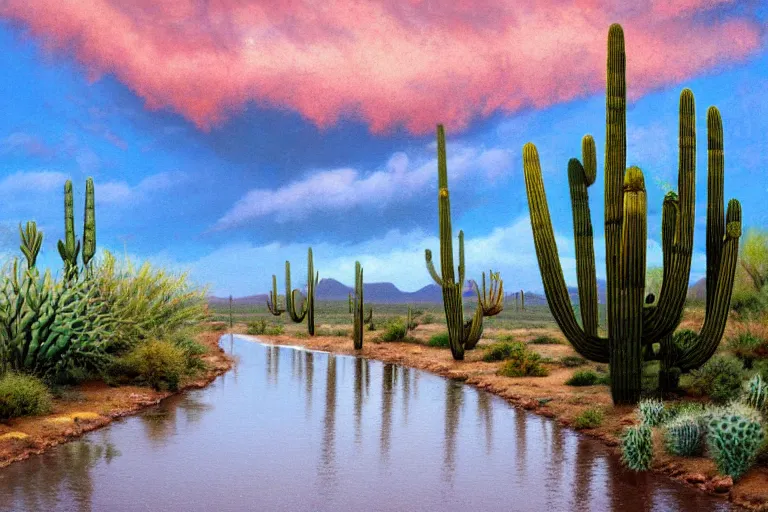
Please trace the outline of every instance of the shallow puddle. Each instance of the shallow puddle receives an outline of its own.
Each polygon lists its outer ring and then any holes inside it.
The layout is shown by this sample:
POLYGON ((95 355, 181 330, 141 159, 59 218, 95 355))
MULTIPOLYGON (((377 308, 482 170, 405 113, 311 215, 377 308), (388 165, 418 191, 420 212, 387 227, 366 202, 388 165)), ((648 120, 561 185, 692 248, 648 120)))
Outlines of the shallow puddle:
POLYGON ((206 388, 174 397, 139 415, 123 419, 102 430, 0 470, 0 510, 59 511, 389 511, 439 510, 444 511, 701 511, 736 510, 733 506, 656 475, 627 473, 603 445, 557 426, 554 421, 517 410, 498 397, 424 372, 357 358, 265 345, 226 335, 220 343, 239 359, 234 369, 206 388))

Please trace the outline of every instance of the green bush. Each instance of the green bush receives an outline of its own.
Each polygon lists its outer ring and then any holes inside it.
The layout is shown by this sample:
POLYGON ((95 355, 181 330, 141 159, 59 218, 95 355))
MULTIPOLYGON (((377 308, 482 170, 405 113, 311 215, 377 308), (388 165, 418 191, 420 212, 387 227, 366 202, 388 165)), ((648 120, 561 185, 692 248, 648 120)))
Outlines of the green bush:
POLYGON ((187 372, 187 356, 182 348, 169 341, 162 341, 150 340, 139 345, 126 355, 124 360, 127 367, 132 369, 141 381, 158 390, 166 387, 171 390, 177 390, 182 376, 187 372))
POLYGON ((429 313, 425 313, 420 319, 420 324, 425 325, 431 324, 435 322, 435 318, 433 314, 429 313))
POLYGON ((573 426, 577 429, 589 429, 599 427, 602 423, 604 416, 602 410, 598 408, 590 408, 581 413, 574 419, 573 426))
POLYGON ((267 321, 262 319, 247 323, 247 334, 252 335, 264 335, 267 328, 267 321))
POLYGON ((768 308, 768 286, 759 291, 752 289, 738 289, 734 290, 731 300, 731 309, 742 317, 747 317, 764 313, 768 308))
POLYGON ((754 332, 747 330, 728 340, 728 348, 737 358, 741 360, 747 369, 752 369, 755 359, 765 359, 768 355, 768 340, 754 332))
POLYGON ((565 356, 560 359, 560 363, 565 367, 570 368, 582 366, 588 363, 586 359, 580 356, 565 356))
POLYGON ((489 362, 500 361, 508 359, 515 351, 519 349, 520 342, 502 342, 498 343, 495 343, 486 347, 486 351, 483 357, 483 361, 489 362))
POLYGON ((634 471, 646 471, 650 469, 653 457, 652 429, 647 425, 640 425, 626 428, 621 440, 622 444, 622 462, 628 468, 634 471))
POLYGON ((597 384, 600 378, 594 371, 588 370, 582 370, 574 373, 565 383, 566 385, 578 387, 585 386, 591 386, 597 384))
POLYGON ((745 375, 742 362, 733 357, 723 356, 715 356, 700 368, 691 372, 691 378, 689 388, 694 393, 708 396, 716 403, 726 403, 737 398, 740 394, 742 389, 742 381, 745 375))
POLYGON ((439 333, 431 336, 428 342, 428 346, 433 347, 446 348, 450 347, 449 336, 447 332, 443 333, 439 333))
POLYGON ((506 362, 498 372, 499 375, 510 377, 539 376, 546 376, 550 373, 541 363, 541 356, 535 352, 528 349, 524 343, 520 342, 510 343, 509 353, 506 358, 506 362))
POLYGON ((404 340, 406 336, 407 332, 406 327, 403 322, 397 320, 387 325, 385 330, 382 336, 382 340, 387 342, 404 340))
POLYGON ((564 344, 561 340, 547 335, 543 335, 535 338, 528 343, 536 345, 557 344, 564 344))
POLYGON ((6 373, 0 380, 0 421, 21 416, 45 414, 50 411, 52 402, 51 394, 43 382, 33 376, 14 373, 6 373))

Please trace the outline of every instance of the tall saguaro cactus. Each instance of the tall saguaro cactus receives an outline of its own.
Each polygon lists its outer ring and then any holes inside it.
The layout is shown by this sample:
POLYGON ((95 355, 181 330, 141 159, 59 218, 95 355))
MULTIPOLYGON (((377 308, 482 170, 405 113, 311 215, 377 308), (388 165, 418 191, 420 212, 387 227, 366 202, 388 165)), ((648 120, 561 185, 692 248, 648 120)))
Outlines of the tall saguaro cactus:
POLYGON ((730 200, 724 219, 722 122, 716 107, 710 107, 708 115, 707 299, 705 323, 700 333, 684 347, 671 347, 672 334, 681 320, 688 286, 692 254, 695 213, 695 168, 696 144, 694 98, 690 90, 684 89, 680 96, 678 193, 669 192, 663 202, 662 219, 663 281, 658 301, 643 300, 646 267, 647 207, 643 172, 637 167, 626 168, 626 95, 624 38, 622 28, 615 23, 609 30, 607 69, 605 183, 605 222, 608 338, 598 336, 597 292, 592 224, 587 190, 596 178, 596 156, 594 140, 589 134, 582 139, 582 160, 570 159, 568 167, 575 239, 581 323, 576 322, 560 264, 545 194, 537 149, 532 143, 525 144, 523 152, 524 172, 534 240, 547 300, 558 325, 577 351, 587 359, 610 364, 613 403, 633 403, 639 400, 643 360, 662 359, 661 383, 668 382, 669 373, 687 372, 702 365, 713 355, 723 335, 729 309, 741 230, 741 208, 738 201, 730 200), (661 349, 657 354, 651 347, 660 342, 661 349))
POLYGON ((427 249, 425 255, 428 271, 442 291, 452 357, 456 360, 463 360, 465 351, 475 347, 482 334, 483 316, 494 316, 503 310, 503 284, 498 273, 490 273, 490 295, 485 292, 485 275, 483 274, 483 293, 475 286, 478 297, 478 303, 473 318, 465 323, 463 315, 463 306, 462 295, 465 276, 464 247, 464 232, 459 230, 459 251, 458 282, 455 277, 449 192, 448 187, 446 154, 444 129, 442 125, 437 126, 438 178, 438 201, 441 274, 437 272, 433 263, 431 250, 427 249))
POLYGON ((353 301, 353 334, 354 350, 360 350, 363 346, 363 326, 365 322, 364 315, 363 279, 363 270, 358 260, 355 264, 355 291, 353 301))
MULTIPOLYGON (((300 311, 296 309, 297 298, 301 293, 299 289, 292 290, 291 285, 290 261, 286 261, 285 266, 285 279, 286 283, 285 308, 293 322, 300 323, 306 318, 309 336, 314 336, 315 330, 314 320, 315 314, 315 289, 319 280, 319 272, 314 272, 313 255, 311 247, 308 250, 308 267, 307 296, 302 306, 300 311)), ((274 288, 276 291, 276 284, 274 288)))
POLYGON ((278 299, 279 299, 277 287, 277 282, 276 275, 272 274, 272 290, 269 295, 267 299, 267 305, 268 309, 273 316, 279 316, 286 310, 279 307, 278 299))
POLYGON ((80 249, 80 242, 76 240, 74 221, 74 207, 72 183, 71 180, 67 180, 64 187, 65 201, 64 200, 65 209, 64 213, 65 217, 65 241, 58 240, 58 250, 65 266, 65 273, 68 278, 76 277, 77 273, 77 260, 80 249))

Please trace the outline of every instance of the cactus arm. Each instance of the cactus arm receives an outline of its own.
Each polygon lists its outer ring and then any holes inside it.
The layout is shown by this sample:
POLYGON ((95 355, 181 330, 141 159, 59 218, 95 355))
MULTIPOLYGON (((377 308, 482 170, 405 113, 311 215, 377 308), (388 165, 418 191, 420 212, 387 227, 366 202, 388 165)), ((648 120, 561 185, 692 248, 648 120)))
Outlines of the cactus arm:
POLYGON ((707 255, 706 288, 706 315, 715 307, 714 301, 718 284, 718 277, 721 270, 720 266, 721 252, 724 248, 723 244, 725 227, 723 222, 724 218, 724 164, 722 119, 717 108, 709 107, 707 114, 708 150, 708 189, 706 251, 707 255))
POLYGON ((500 313, 503 309, 503 281, 500 279, 499 274, 489 271, 490 281, 490 289, 486 292, 486 282, 485 273, 482 274, 482 294, 475 284, 475 289, 478 299, 478 307, 482 312, 482 316, 487 317, 494 316, 500 313))
POLYGON ((280 316, 285 310, 280 308, 278 302, 278 297, 277 282, 276 275, 272 275, 272 290, 267 299, 267 305, 268 309, 272 315, 276 316, 280 316))
MULTIPOLYGON (((568 167, 568 173, 572 206, 577 277, 579 296, 579 301, 583 330, 587 336, 596 336, 598 327, 598 303, 593 234, 587 187, 589 186, 590 177, 580 162, 576 159, 570 159, 568 167)), ((594 156, 594 142, 591 143, 592 152, 594 156)))
POLYGON ((459 245, 459 263, 458 270, 459 278, 458 282, 459 286, 463 289, 465 280, 465 269, 464 246, 464 235, 463 230, 460 230, 458 235, 459 245))
POLYGON ((86 193, 84 215, 83 244, 82 249, 82 258, 83 264, 86 268, 95 254, 96 246, 95 206, 94 193, 94 186, 92 177, 86 180, 86 193))
POLYGON ((625 78, 626 60, 623 30, 619 24, 613 24, 609 29, 607 63, 605 163, 605 222, 607 289, 607 314, 609 338, 614 336, 614 330, 621 321, 621 312, 618 306, 619 285, 618 280, 618 266, 621 248, 623 212, 623 187, 626 168, 626 83, 625 78))
POLYGON ((615 328, 615 336, 610 338, 610 370, 612 398, 615 404, 636 403, 639 398, 641 389, 641 374, 643 357, 642 332, 646 263, 647 217, 647 205, 643 174, 638 167, 630 167, 626 173, 624 184, 622 235, 618 277, 619 287, 617 306, 622 313, 621 321, 615 328))
POLYGON ((736 268, 738 260, 738 253, 739 239, 741 235, 741 207, 738 201, 732 199, 729 203, 726 216, 725 238, 721 255, 718 277, 711 308, 707 311, 705 321, 696 343, 687 348, 678 363, 681 371, 686 372, 701 366, 713 356, 722 338, 728 318, 736 268))
POLYGON ((463 326, 463 336, 465 340, 464 345, 465 349, 468 350, 474 349, 482 336, 483 328, 483 311, 479 303, 472 319, 463 326))
POLYGON ((646 320, 643 327, 644 344, 651 344, 671 334, 679 323, 687 297, 692 256, 695 213, 695 185, 696 153, 695 106, 693 93, 688 89, 684 89, 680 96, 679 119, 679 164, 678 187, 679 194, 677 207, 675 241, 672 248, 671 267, 668 277, 663 283, 656 309, 646 320))
POLYGON ((443 281, 442 279, 436 270, 433 262, 431 250, 427 249, 425 251, 425 258, 428 272, 431 276, 437 285, 441 287, 443 286, 443 281))
POLYGON ((586 358, 598 362, 608 363, 608 346, 605 339, 587 335, 578 324, 573 313, 560 262, 545 193, 538 153, 536 147, 528 142, 523 148, 523 158, 524 174, 534 242, 546 297, 552 313, 559 327, 578 353, 586 358))

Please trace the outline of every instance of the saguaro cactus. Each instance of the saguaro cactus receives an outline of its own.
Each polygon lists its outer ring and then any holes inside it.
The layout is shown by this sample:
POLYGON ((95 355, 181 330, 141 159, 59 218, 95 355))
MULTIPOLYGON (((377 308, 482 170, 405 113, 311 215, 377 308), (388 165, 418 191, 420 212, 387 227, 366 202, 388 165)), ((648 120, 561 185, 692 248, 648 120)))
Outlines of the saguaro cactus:
POLYGON ((587 189, 596 180, 596 156, 594 140, 589 134, 582 139, 582 161, 570 159, 568 169, 573 216, 581 321, 579 325, 572 310, 559 259, 545 194, 537 149, 532 143, 526 144, 523 151, 524 172, 534 240, 547 300, 558 325, 577 351, 587 359, 610 364, 613 403, 636 403, 641 390, 641 373, 644 360, 663 358, 667 371, 685 372, 700 366, 712 356, 722 337, 729 309, 741 229, 741 208, 738 201, 731 200, 723 219, 723 162, 722 125, 719 113, 714 106, 708 110, 708 146, 709 162, 707 224, 707 286, 706 319, 701 332, 684 347, 670 348, 671 336, 681 319, 688 286, 692 254, 695 213, 695 163, 696 141, 693 92, 685 88, 680 97, 678 193, 671 192, 664 198, 662 214, 663 281, 658 301, 644 304, 647 206, 643 174, 637 166, 626 169, 626 101, 624 40, 622 28, 615 23, 609 30, 607 68, 605 186, 605 218, 608 337, 598 337, 597 291, 592 228, 587 189), (652 349, 654 343, 661 343, 661 351, 657 353, 652 349))
POLYGON ((65 199, 65 241, 58 240, 58 250, 65 266, 65 273, 68 278, 76 277, 77 273, 77 260, 80 249, 80 242, 76 240, 74 222, 74 209, 72 184, 71 180, 67 180, 64 187, 65 199))
POLYGON ((268 309, 274 316, 280 316, 285 310, 284 308, 280 308, 278 301, 279 298, 277 288, 277 282, 276 275, 272 274, 272 290, 269 295, 266 301, 268 309))
POLYGON ((285 300, 286 305, 285 309, 288 313, 292 321, 296 323, 301 323, 306 316, 309 336, 314 336, 315 330, 314 319, 315 309, 315 288, 319 280, 319 273, 314 272, 313 257, 311 246, 308 250, 308 271, 307 296, 300 311, 296 310, 297 296, 302 293, 297 289, 291 290, 291 283, 290 262, 286 260, 285 267, 286 295, 285 300))
POLYGON ((84 214, 83 247, 82 248, 82 259, 84 267, 88 268, 88 266, 95 254, 96 248, 95 204, 93 179, 89 177, 86 181, 86 192, 84 214))
POLYGON ((363 270, 358 260, 355 264, 355 291, 353 301, 353 341, 355 351, 363 348, 363 335, 364 315, 363 308, 364 304, 363 297, 363 270))
POLYGON ((456 281, 454 269, 451 220, 444 129, 442 125, 437 126, 438 178, 438 198, 441 274, 437 272, 433 263, 431 250, 427 249, 425 253, 427 268, 430 274, 442 290, 452 356, 456 360, 463 360, 465 350, 473 349, 481 337, 483 317, 497 315, 503 308, 503 284, 498 273, 491 272, 490 294, 486 294, 485 277, 483 273, 483 293, 475 286, 478 297, 478 304, 473 318, 465 323, 463 316, 463 307, 462 294, 465 276, 464 247, 464 232, 459 230, 459 252, 458 281, 456 281))

